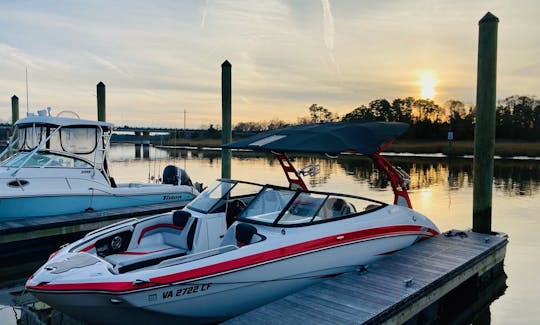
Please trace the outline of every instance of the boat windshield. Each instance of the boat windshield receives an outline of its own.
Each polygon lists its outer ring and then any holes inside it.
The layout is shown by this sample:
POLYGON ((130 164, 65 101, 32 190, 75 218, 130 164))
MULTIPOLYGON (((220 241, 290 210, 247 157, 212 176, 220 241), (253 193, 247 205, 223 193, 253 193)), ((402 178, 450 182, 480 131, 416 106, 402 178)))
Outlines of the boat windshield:
POLYGON ((17 125, 14 135, 10 141, 10 145, 0 156, 1 158, 10 157, 2 162, 0 166, 21 168, 26 167, 57 167, 80 168, 94 168, 102 171, 105 167, 106 155, 112 131, 96 125, 75 125, 63 126, 47 123, 30 123, 17 125))
POLYGON ((17 149, 22 150, 32 150, 48 137, 51 136, 44 147, 57 151, 63 151, 74 154, 84 155, 93 153, 96 148, 98 136, 98 128, 94 126, 85 126, 63 127, 58 131, 56 125, 33 125, 22 125, 18 127, 18 132, 17 136, 19 140, 17 149))
POLYGON ((37 152, 28 159, 32 152, 20 152, 0 163, 0 167, 52 167, 75 168, 94 168, 91 164, 83 160, 53 153, 39 151, 41 152, 37 152))
POLYGON ((204 213, 211 213, 224 212, 226 202, 233 200, 242 198, 243 201, 249 201, 248 198, 252 198, 260 191, 263 186, 259 184, 238 181, 226 180, 219 180, 209 187, 188 204, 187 208, 204 213))
POLYGON ((276 188, 267 186, 258 194, 242 212, 237 219, 244 221, 282 226, 293 225, 303 225, 317 222, 321 222, 337 218, 344 217, 371 210, 385 205, 384 203, 359 197, 352 196, 319 192, 301 191, 295 191, 284 188, 276 188))

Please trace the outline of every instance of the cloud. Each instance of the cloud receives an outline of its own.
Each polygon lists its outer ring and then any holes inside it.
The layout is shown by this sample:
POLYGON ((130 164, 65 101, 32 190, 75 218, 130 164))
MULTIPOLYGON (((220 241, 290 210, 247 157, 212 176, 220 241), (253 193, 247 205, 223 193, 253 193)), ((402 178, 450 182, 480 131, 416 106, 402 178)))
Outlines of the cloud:
POLYGON ((205 27, 206 18, 208 10, 209 2, 209 0, 206 0, 203 10, 200 27, 203 28, 205 27))
POLYGON ((126 71, 105 58, 101 57, 87 51, 83 52, 91 59, 100 65, 111 71, 115 72, 125 77, 129 77, 129 75, 126 71))
POLYGON ((4 43, 0 43, 0 56, 1 60, 5 62, 9 62, 17 64, 21 66, 27 66, 37 70, 43 70, 43 60, 32 56, 19 49, 4 43))
POLYGON ((334 46, 334 34, 335 30, 334 25, 334 19, 331 11, 330 4, 329 0, 321 0, 323 11, 323 21, 324 39, 326 46, 328 50, 333 50, 334 46))

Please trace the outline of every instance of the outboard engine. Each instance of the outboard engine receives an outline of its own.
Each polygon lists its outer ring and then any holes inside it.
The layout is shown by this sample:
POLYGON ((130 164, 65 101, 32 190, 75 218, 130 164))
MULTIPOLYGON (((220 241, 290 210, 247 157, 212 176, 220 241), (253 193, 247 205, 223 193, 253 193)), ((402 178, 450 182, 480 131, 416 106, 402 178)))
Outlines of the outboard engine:
POLYGON ((162 182, 164 184, 180 185, 184 185, 193 186, 192 182, 190 178, 186 172, 182 169, 173 165, 169 165, 164 168, 162 182))

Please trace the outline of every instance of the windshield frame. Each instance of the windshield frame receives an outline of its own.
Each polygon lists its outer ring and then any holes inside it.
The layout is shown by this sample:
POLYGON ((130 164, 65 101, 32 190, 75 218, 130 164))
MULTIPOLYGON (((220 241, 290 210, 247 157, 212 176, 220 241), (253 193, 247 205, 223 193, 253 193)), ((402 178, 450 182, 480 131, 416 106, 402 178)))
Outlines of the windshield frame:
MULTIPOLYGON (((221 203, 224 198, 228 199, 231 192, 238 184, 244 184, 256 186, 263 188, 264 185, 257 183, 245 181, 241 181, 228 179, 217 179, 213 184, 206 189, 185 206, 186 208, 200 213, 207 214, 213 213, 213 212, 221 203), (209 196, 216 188, 224 183, 231 184, 230 188, 217 199, 213 203, 210 207, 206 209, 202 209, 198 207, 194 207, 193 204, 198 202, 198 200, 202 200, 209 196)), ((258 191, 256 195, 258 195, 258 191)))
POLYGON ((341 220, 373 212, 389 205, 384 202, 360 196, 330 192, 305 190, 299 189, 293 190, 287 187, 266 184, 263 188, 240 214, 237 219, 238 221, 266 226, 284 228, 303 227, 313 225, 341 220), (294 193, 275 218, 273 222, 266 222, 246 217, 245 214, 250 205, 254 204, 267 187, 278 190, 287 190, 294 193), (334 197, 358 199, 379 205, 377 207, 369 210, 364 210, 341 216, 322 220, 315 220, 315 217, 322 207, 331 196, 334 197), (291 223, 280 223, 280 222, 285 214, 296 200, 302 193, 307 194, 325 195, 326 197, 314 214, 311 218, 309 222, 291 223))

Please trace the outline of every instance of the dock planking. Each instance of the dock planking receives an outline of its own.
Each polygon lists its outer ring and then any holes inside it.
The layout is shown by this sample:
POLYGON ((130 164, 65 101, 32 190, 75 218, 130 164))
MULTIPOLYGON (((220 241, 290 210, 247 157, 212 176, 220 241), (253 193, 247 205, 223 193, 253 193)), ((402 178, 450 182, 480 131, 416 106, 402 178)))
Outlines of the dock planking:
POLYGON ((181 208, 186 205, 189 201, 177 201, 147 205, 88 212, 43 217, 27 218, 0 221, 0 245, 6 243, 18 240, 31 239, 48 236, 56 234, 63 234, 71 232, 86 231, 90 231, 120 219, 145 216, 162 213, 181 208))
POLYGON ((469 231, 460 231, 452 230, 381 259, 369 265, 365 271, 345 274, 325 281, 239 316, 223 323, 230 325, 253 324, 293 324, 306 323, 329 324, 377 324, 381 323, 398 324, 406 322, 463 283, 477 275, 480 276, 504 261, 507 239, 506 234, 482 234, 469 231))

